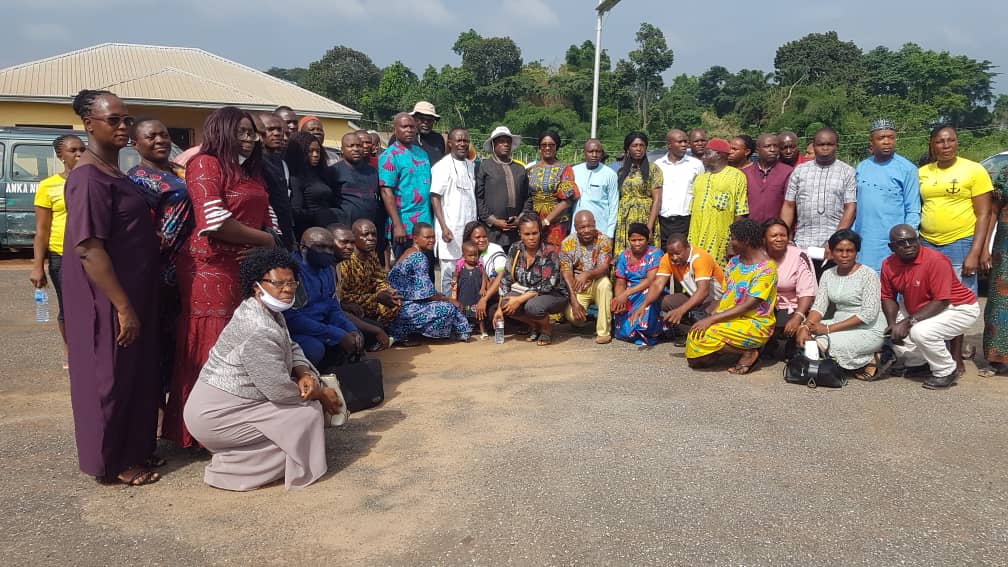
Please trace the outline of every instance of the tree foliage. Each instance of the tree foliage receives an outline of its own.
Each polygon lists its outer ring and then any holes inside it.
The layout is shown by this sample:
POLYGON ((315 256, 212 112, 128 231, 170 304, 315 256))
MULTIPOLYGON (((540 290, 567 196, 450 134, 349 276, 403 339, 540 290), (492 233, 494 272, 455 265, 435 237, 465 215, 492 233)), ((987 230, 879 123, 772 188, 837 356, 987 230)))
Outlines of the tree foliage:
POLYGON ((301 67, 288 68, 272 67, 265 71, 267 74, 298 85, 302 84, 307 73, 307 68, 301 67))
POLYGON ((368 55, 345 46, 337 46, 325 53, 321 59, 310 64, 301 82, 302 87, 354 108, 360 107, 365 94, 368 90, 376 88, 382 76, 381 72, 368 55))
POLYGON ((637 106, 641 116, 641 128, 647 131, 649 123, 649 109, 658 99, 664 86, 661 74, 670 68, 674 61, 674 51, 668 48, 663 32, 652 24, 642 23, 635 37, 637 48, 628 54, 629 60, 622 60, 617 64, 616 73, 619 81, 627 87, 634 95, 637 106))
MULTIPOLYGON (((606 52, 601 53, 599 91, 599 135, 614 152, 628 130, 644 129, 658 147, 668 128, 686 129, 701 126, 718 135, 793 130, 804 136, 822 125, 859 135, 847 142, 851 155, 861 155, 869 121, 879 117, 892 118, 909 139, 923 140, 924 132, 935 123, 949 121, 965 131, 961 138, 978 140, 995 128, 1008 129, 1008 95, 993 97, 994 64, 959 55, 929 50, 911 42, 896 50, 880 46, 865 52, 853 42, 842 40, 836 32, 812 33, 778 47, 771 72, 755 69, 732 70, 716 64, 697 76, 676 74, 667 85, 663 77, 676 60, 661 30, 644 22, 636 35, 636 48, 615 64, 606 52)), ((473 29, 460 33, 452 48, 459 58, 458 64, 414 70, 397 61, 380 70, 364 53, 339 45, 305 68, 271 68, 267 73, 298 84, 361 111, 365 122, 387 131, 393 113, 410 109, 417 100, 433 101, 442 117, 441 130, 458 125, 470 128, 474 140, 482 139, 497 124, 507 124, 512 130, 533 138, 545 129, 558 130, 573 153, 589 134, 592 102, 594 47, 592 40, 568 46, 559 65, 549 67, 538 61, 523 61, 519 47, 508 37, 483 37, 473 29)))
POLYGON ((789 42, 778 48, 774 61, 775 75, 782 84, 790 84, 805 76, 810 82, 826 82, 844 84, 855 84, 862 77, 863 61, 861 49, 852 42, 842 42, 834 30, 824 33, 815 33, 809 34, 798 40, 789 42))

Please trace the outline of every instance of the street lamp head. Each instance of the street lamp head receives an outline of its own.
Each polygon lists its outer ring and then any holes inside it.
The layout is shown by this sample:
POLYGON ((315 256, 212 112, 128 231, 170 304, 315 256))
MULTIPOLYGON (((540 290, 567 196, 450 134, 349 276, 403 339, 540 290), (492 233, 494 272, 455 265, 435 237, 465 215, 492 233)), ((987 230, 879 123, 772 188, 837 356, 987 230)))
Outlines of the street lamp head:
POLYGON ((597 12, 602 15, 613 8, 621 0, 600 0, 596 8, 597 12))

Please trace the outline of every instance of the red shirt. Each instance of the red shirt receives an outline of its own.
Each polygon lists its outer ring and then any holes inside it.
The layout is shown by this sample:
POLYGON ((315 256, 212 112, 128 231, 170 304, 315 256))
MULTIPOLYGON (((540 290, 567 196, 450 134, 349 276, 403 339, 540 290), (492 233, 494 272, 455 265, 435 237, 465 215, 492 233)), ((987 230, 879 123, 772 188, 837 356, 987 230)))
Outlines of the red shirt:
POLYGON ((749 218, 761 223, 771 218, 779 217, 783 203, 788 183, 793 167, 778 160, 765 175, 758 162, 747 168, 742 170, 747 179, 747 196, 749 208, 749 218))
POLYGON ((928 303, 935 300, 948 300, 950 305, 969 305, 977 302, 977 297, 972 291, 962 285, 955 273, 949 260, 940 252, 920 245, 918 256, 910 263, 903 262, 895 255, 891 255, 883 261, 881 272, 881 298, 894 300, 897 294, 903 297, 907 311, 912 315, 928 303))

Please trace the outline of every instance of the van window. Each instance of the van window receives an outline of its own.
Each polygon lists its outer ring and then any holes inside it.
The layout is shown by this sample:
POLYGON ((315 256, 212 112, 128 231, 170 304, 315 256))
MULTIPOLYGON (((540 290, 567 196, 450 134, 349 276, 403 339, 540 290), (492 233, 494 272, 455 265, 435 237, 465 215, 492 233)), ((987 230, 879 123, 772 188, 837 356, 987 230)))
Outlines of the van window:
POLYGON ((15 144, 12 151, 11 180, 23 182, 40 181, 62 170, 51 145, 35 144, 15 144))
POLYGON ((6 161, 5 160, 5 145, 2 143, 0 143, 0 179, 3 179, 4 169, 6 161))

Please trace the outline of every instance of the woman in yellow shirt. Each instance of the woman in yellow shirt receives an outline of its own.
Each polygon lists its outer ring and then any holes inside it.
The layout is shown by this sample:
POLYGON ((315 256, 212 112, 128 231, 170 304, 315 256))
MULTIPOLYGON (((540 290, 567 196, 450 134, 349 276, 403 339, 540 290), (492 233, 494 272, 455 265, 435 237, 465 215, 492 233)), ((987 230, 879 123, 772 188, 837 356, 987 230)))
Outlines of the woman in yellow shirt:
MULTIPOLYGON (((942 253, 949 259, 956 274, 964 285, 976 294, 978 290, 977 274, 981 271, 986 272, 991 269, 991 257, 986 244, 986 238, 996 217, 993 201, 993 185, 989 174, 980 164, 957 156, 958 144, 955 128, 943 124, 932 130, 929 143, 929 154, 933 161, 919 168, 920 191, 922 203, 920 227, 921 243, 942 253)), ((951 351, 960 373, 964 371, 963 358, 964 342, 962 334, 951 341, 951 351)), ((972 351, 965 358, 973 357, 972 351)))
POLYGON ((931 132, 929 149, 933 161, 919 168, 920 191, 922 202, 920 233, 923 244, 941 252, 949 259, 965 287, 977 292, 977 272, 990 269, 990 255, 985 245, 986 237, 993 221, 992 182, 986 170, 978 163, 957 156, 958 143, 955 129, 950 126, 940 126, 931 132))
POLYGON ((30 276, 31 283, 37 289, 46 287, 48 282, 44 271, 45 259, 49 258, 49 275, 56 293, 59 308, 58 319, 59 328, 65 344, 65 334, 60 273, 62 258, 66 210, 64 202, 64 187, 67 176, 85 150, 84 142, 76 135, 64 135, 57 138, 53 143, 56 156, 64 165, 64 172, 47 177, 39 183, 34 200, 36 227, 33 245, 34 251, 33 266, 30 276))

